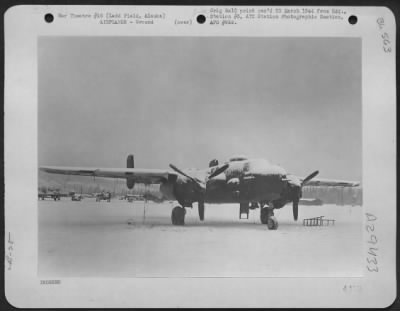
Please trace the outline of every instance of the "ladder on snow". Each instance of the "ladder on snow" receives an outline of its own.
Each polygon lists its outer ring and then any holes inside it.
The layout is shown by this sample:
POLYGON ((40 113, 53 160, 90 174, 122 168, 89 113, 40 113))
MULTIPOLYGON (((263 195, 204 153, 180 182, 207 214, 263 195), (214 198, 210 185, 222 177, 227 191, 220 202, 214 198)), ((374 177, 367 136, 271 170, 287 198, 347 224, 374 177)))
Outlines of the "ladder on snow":
POLYGON ((333 219, 324 219, 324 216, 320 216, 318 217, 311 218, 305 219, 303 219, 303 226, 322 226, 326 225, 328 226, 332 224, 333 225, 335 225, 335 220, 333 219))

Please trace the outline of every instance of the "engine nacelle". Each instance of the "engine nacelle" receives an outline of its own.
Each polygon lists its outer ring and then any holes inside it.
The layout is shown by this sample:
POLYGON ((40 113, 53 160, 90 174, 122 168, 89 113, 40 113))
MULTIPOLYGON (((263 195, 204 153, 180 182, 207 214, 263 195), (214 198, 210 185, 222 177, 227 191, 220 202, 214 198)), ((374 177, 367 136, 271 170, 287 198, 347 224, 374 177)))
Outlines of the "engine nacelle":
POLYGON ((185 177, 178 176, 178 178, 175 184, 174 185, 173 192, 176 199, 183 207, 192 207, 192 202, 204 201, 204 195, 198 192, 197 188, 193 181, 185 177))
POLYGON ((133 189, 133 188, 135 184, 134 180, 127 178, 126 182, 128 189, 133 189))

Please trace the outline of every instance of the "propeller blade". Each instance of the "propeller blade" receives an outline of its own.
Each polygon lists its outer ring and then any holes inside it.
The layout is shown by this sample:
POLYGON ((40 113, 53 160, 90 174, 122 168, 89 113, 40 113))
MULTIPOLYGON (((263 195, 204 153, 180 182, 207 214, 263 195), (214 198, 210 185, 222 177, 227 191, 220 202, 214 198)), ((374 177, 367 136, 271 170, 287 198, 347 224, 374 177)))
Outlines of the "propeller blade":
POLYGON ((313 178, 317 175, 318 175, 319 171, 318 170, 314 172, 309 175, 302 181, 301 186, 303 186, 313 178))
POLYGON ((229 164, 226 164, 218 168, 211 174, 210 174, 208 178, 210 179, 217 176, 226 170, 229 166, 229 164))
POLYGON ((299 200, 294 200, 293 203, 293 217, 296 222, 298 219, 298 208, 299 200))
POLYGON ((175 171, 180 174, 186 177, 192 181, 197 185, 199 186, 201 190, 205 190, 205 187, 202 182, 198 179, 194 177, 190 176, 179 169, 175 166, 171 164, 169 166, 175 171))
POLYGON ((175 166, 171 164, 169 165, 170 167, 171 168, 178 173, 192 180, 194 180, 194 178, 188 175, 179 169, 175 166))
POLYGON ((198 204, 199 219, 202 221, 204 220, 204 211, 205 213, 204 201, 199 201, 198 204))

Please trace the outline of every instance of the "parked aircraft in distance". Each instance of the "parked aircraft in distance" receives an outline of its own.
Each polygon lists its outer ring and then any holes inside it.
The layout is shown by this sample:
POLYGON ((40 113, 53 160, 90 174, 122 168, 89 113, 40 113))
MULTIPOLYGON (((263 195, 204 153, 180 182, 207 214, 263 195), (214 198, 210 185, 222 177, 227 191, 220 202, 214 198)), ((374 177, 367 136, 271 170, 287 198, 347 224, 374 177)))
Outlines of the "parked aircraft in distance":
POLYGON ((61 200, 60 195, 60 193, 55 191, 47 192, 39 191, 39 195, 38 196, 40 200, 43 200, 47 198, 54 200, 54 201, 61 200))
POLYGON ((100 201, 104 200, 108 202, 112 201, 111 200, 111 194, 112 193, 103 191, 100 193, 95 193, 96 202, 100 202, 100 201))
POLYGON ((83 199, 83 195, 76 193, 75 193, 71 195, 71 200, 74 201, 81 201, 83 199))
POLYGON ((141 200, 145 200, 144 199, 143 195, 135 194, 131 194, 129 193, 125 195, 124 199, 125 199, 129 202, 130 202, 141 200))
POLYGON ((244 214, 248 219, 249 210, 260 208, 260 217, 261 223, 265 224, 272 230, 277 229, 278 223, 273 210, 282 208, 288 203, 292 202, 294 220, 298 220, 298 209, 299 201, 302 196, 302 187, 306 185, 319 186, 334 186, 351 187, 358 186, 360 182, 322 179, 315 179, 315 176, 320 172, 316 171, 303 178, 287 173, 282 167, 275 165, 264 159, 252 159, 242 156, 233 157, 220 166, 217 160, 211 160, 207 169, 192 169, 182 170, 171 164, 169 165, 172 170, 148 169, 134 168, 134 155, 129 155, 127 159, 127 168, 100 168, 56 167, 43 166, 39 169, 48 173, 117 178, 126 179, 127 187, 131 190, 136 183, 153 184, 160 184, 160 189, 164 200, 176 200, 180 205, 173 208, 171 218, 173 225, 183 225, 187 207, 193 207, 193 203, 197 202, 200 221, 204 219, 205 203, 239 203, 239 219, 244 214))
POLYGON ((49 198, 54 200, 55 201, 60 200, 61 195, 59 191, 60 190, 53 190, 39 189, 38 198, 42 200, 46 199, 44 198, 49 198))

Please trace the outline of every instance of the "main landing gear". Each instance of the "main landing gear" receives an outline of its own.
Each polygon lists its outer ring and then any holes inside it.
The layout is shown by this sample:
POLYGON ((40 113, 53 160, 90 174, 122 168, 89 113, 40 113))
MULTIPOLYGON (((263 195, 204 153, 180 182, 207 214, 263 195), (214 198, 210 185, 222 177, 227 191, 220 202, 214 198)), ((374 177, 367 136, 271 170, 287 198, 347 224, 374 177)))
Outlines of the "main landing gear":
POLYGON ((180 206, 177 206, 173 208, 171 215, 171 220, 173 225, 184 225, 184 221, 186 212, 186 210, 184 207, 180 206))
POLYGON ((260 219, 262 224, 267 224, 268 229, 271 230, 276 230, 278 227, 278 222, 275 216, 274 215, 274 208, 272 203, 271 203, 265 207, 262 207, 260 210, 260 219))

